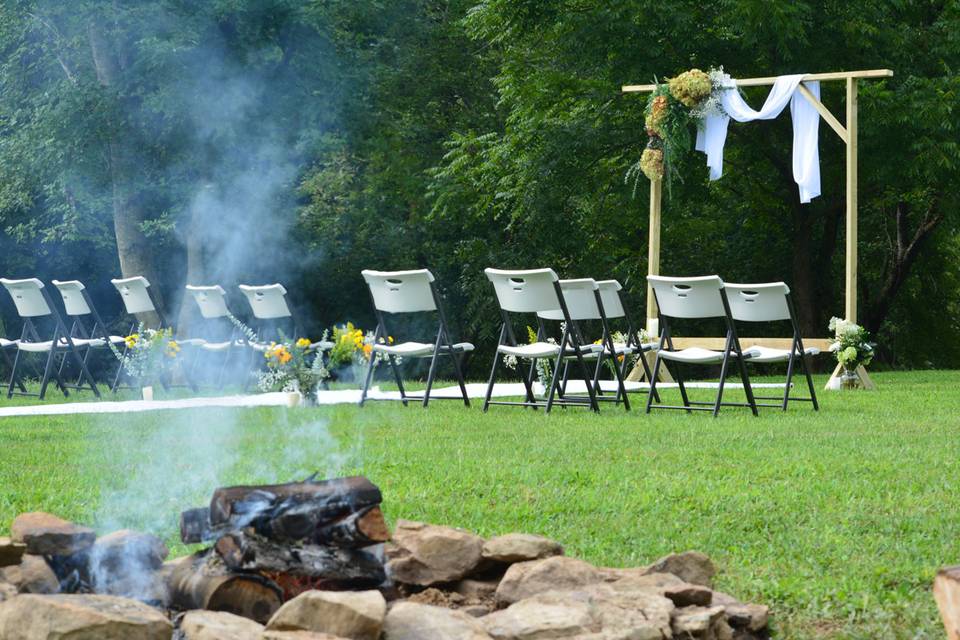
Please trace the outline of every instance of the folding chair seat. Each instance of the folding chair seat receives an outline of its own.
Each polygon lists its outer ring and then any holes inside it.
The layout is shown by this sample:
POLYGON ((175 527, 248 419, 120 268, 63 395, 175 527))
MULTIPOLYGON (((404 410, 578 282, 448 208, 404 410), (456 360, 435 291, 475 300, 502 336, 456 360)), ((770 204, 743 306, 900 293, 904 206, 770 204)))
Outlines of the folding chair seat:
POLYGON ((15 280, 0 278, 0 282, 12 297, 19 316, 24 320, 20 339, 16 341, 16 353, 7 390, 8 399, 15 393, 14 388, 18 386, 20 395, 37 395, 44 400, 48 383, 53 378, 65 397, 69 395, 68 387, 80 388, 79 384, 70 386, 64 382, 60 369, 54 365, 58 356, 71 357, 78 366, 80 381, 85 381, 98 399, 100 394, 84 360, 59 314, 52 304, 43 283, 36 278, 15 280), (39 394, 28 394, 19 376, 23 353, 47 353, 39 394), (38 322, 44 318, 53 326, 50 339, 42 339, 39 333, 38 322))
POLYGON ((723 282, 718 276, 710 276, 686 278, 647 276, 658 308, 661 332, 654 369, 651 376, 650 393, 647 404, 647 413, 653 408, 712 411, 714 416, 718 415, 721 406, 745 406, 750 408, 754 416, 759 415, 744 361, 748 356, 741 348, 723 282), (689 400, 681 372, 682 366, 675 367, 673 372, 681 394, 683 406, 671 406, 653 402, 661 363, 665 360, 681 365, 721 364, 721 369, 717 395, 714 402, 695 402, 689 400), (695 346, 679 350, 674 348, 671 331, 671 324, 674 319, 686 320, 699 319, 722 319, 726 327, 725 347, 720 351, 695 346), (725 383, 731 361, 738 368, 748 403, 731 403, 722 401, 725 383))
POLYGON ((819 349, 804 347, 789 288, 784 282, 757 284, 742 284, 724 283, 732 317, 735 322, 764 323, 790 323, 792 330, 791 348, 783 349, 761 346, 753 346, 746 350, 750 363, 787 363, 787 374, 784 395, 780 397, 768 396, 756 396, 762 400, 778 400, 779 404, 758 404, 758 406, 779 407, 785 411, 790 400, 811 402, 814 410, 819 410, 809 364, 809 357, 819 354, 819 349), (809 397, 791 397, 790 393, 796 365, 798 361, 803 370, 809 391, 809 397))
MULTIPOLYGON (((484 412, 492 404, 538 407, 544 407, 548 413, 554 405, 567 406, 586 406, 595 411, 599 411, 592 375, 587 369, 585 355, 602 350, 602 345, 585 345, 578 325, 572 318, 560 280, 552 269, 517 270, 504 270, 489 268, 484 271, 494 287, 501 313, 502 322, 498 344, 488 383, 484 406, 484 412), (527 372, 520 371, 526 394, 525 401, 492 401, 491 398, 500 361, 504 355, 511 355, 528 364, 527 372), (571 356, 576 360, 586 385, 587 398, 558 398, 559 384, 559 372, 564 356, 571 356), (536 316, 538 328, 537 340, 531 345, 520 345, 516 338, 510 314, 532 314, 536 316), (533 390, 533 380, 539 359, 550 360, 554 366, 546 391, 546 402, 536 399, 533 390), (546 320, 557 320, 562 324, 561 339, 556 345, 548 341, 546 320)), ((572 291, 593 290, 595 283, 591 280, 582 285, 568 285, 572 291)), ((578 312, 582 310, 578 301, 578 312)))
MULTIPOLYGON (((135 315, 143 313, 155 313, 159 321, 159 329, 174 329, 167 322, 164 316, 154 303, 148 289, 151 285, 144 276, 135 276, 128 278, 110 280, 121 296, 127 314, 133 317, 128 333, 132 333, 139 326, 135 315)), ((180 346, 197 347, 206 342, 201 338, 176 337, 176 341, 180 346)), ((113 386, 114 391, 118 390, 123 372, 122 366, 118 371, 113 386)), ((189 387, 196 392, 197 388, 185 371, 181 371, 189 387)), ((123 352, 127 352, 128 348, 125 342, 123 352)), ((165 387, 172 386, 164 382, 165 387)))
POLYGON ((470 405, 462 370, 462 360, 465 354, 474 350, 474 345, 468 342, 452 342, 433 273, 426 269, 389 272, 369 270, 361 271, 370 291, 377 318, 377 325, 361 398, 361 405, 365 402, 379 353, 386 356, 397 383, 404 406, 411 399, 420 399, 424 407, 428 406, 440 356, 450 356, 465 407, 470 405), (434 343, 407 341, 390 344, 386 340, 390 335, 387 326, 387 313, 391 316, 404 315, 417 313, 436 313, 438 325, 434 343), (404 388, 397 357, 430 359, 426 389, 421 396, 408 395, 404 388))
MULTIPOLYGON (((578 358, 588 361, 597 361, 594 371, 588 384, 592 384, 597 401, 613 401, 619 404, 622 400, 626 411, 630 408, 623 381, 622 369, 616 365, 616 356, 617 348, 613 341, 598 284, 594 279, 561 279, 559 283, 571 322, 575 323, 579 334, 583 336, 582 322, 599 322, 602 336, 599 343, 581 345, 579 352, 568 348, 562 353, 563 367, 562 381, 558 392, 560 397, 572 399, 579 396, 568 396, 566 392, 571 366, 578 358), (606 360, 613 360, 617 391, 614 397, 604 396, 599 384, 599 371, 606 360)), ((559 310, 538 313, 538 318, 543 320, 564 321, 563 313, 559 310)), ((622 344, 621 352, 628 350, 632 353, 632 348, 622 344)))

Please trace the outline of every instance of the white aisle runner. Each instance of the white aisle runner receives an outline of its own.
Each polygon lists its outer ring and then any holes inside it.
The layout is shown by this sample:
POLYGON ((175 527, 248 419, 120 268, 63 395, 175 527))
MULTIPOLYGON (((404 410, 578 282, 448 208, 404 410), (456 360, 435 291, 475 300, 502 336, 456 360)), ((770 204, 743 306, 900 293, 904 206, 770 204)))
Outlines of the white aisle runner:
MULTIPOLYGON (((144 401, 140 400, 81 402, 0 407, 0 417, 119 413, 202 408, 234 408, 272 406, 295 406, 298 394, 276 392, 259 394, 144 401)), ((358 404, 361 394, 361 389, 323 390, 318 393, 318 405, 358 404)), ((493 397, 519 397, 524 395, 524 385, 520 383, 501 383, 495 385, 493 397)), ((401 399, 398 391, 383 391, 377 385, 369 391, 367 399, 397 401, 401 399)), ((460 398, 460 390, 457 385, 433 389, 430 398, 460 398)), ((467 383, 467 394, 472 400, 485 398, 486 383, 467 383)), ((568 394, 581 395, 587 393, 583 381, 570 381, 567 388, 568 394)), ((693 389, 712 389, 718 387, 716 382, 687 382, 685 387, 693 389)), ((640 391, 648 387, 646 382, 625 382, 627 391, 640 391)), ((601 381, 601 387, 605 392, 614 393, 617 387, 613 381, 601 381)), ((783 383, 760 383, 751 385, 755 388, 785 388, 783 383)), ((657 388, 668 389, 677 387, 676 383, 660 383, 657 388)), ((728 382, 725 386, 729 389, 743 388, 740 383, 728 382)), ((543 386, 535 382, 535 392, 542 393, 543 386)), ((409 395, 418 395, 422 391, 414 389, 409 395)))

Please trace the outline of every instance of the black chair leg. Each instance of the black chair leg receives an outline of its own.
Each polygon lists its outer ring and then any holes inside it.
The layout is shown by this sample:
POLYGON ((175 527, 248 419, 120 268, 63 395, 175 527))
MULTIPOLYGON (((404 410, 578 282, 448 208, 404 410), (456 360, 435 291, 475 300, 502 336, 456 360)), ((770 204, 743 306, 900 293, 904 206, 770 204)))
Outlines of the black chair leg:
POLYGON ((501 356, 499 351, 495 352, 486 390, 482 411, 487 412, 491 400, 496 374, 501 356))
MULTIPOLYGON (((401 375, 400 374, 398 365, 396 363, 393 355, 389 355, 388 359, 401 395, 401 401, 404 406, 408 406, 408 401, 406 397, 401 375)), ((371 354, 371 358, 374 358, 373 354, 371 354)))
POLYGON ((729 355, 729 350, 727 351, 722 362, 718 390, 715 404, 713 414, 715 418, 718 416, 722 402, 722 398, 728 369, 729 355))

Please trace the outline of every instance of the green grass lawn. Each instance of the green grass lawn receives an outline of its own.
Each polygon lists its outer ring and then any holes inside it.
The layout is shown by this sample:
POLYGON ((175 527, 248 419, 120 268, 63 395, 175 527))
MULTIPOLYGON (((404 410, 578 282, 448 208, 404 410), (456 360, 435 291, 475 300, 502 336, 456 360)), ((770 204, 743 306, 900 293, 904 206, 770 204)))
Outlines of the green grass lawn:
POLYGON ((295 409, 201 410, 142 414, 1 419, 0 424, 0 535, 18 512, 41 509, 106 529, 129 526, 160 532, 178 555, 187 550, 176 542, 177 518, 181 509, 203 503, 217 484, 290 480, 318 470, 327 475, 364 473, 383 488, 387 516, 462 526, 486 536, 513 531, 536 532, 564 542, 568 553, 609 567, 641 565, 674 550, 698 549, 710 554, 721 569, 717 586, 741 598, 771 605, 778 638, 943 638, 943 632, 928 588, 938 566, 960 561, 960 512, 956 480, 960 471, 960 371, 874 374, 879 392, 823 393, 820 414, 801 404, 785 414, 769 409, 757 420, 741 409, 728 409, 716 420, 707 415, 625 413, 607 405, 599 416, 575 408, 546 415, 511 407, 493 407, 488 414, 448 401, 405 408, 396 403, 295 409))

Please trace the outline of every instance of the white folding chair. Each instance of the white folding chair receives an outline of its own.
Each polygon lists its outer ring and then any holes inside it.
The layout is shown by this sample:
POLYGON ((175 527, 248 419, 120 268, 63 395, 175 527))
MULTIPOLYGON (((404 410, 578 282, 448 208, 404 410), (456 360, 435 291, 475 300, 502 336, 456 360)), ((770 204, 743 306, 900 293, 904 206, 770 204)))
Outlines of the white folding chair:
MULTIPOLYGON (((234 352, 244 344, 237 328, 229 318, 233 317, 227 305, 225 290, 219 285, 188 285, 184 287, 196 303, 204 320, 213 327, 214 334, 204 337, 202 343, 198 345, 200 353, 217 354, 223 354, 223 361, 216 376, 216 384, 219 389, 223 387, 225 374, 234 352)), ((194 359, 192 370, 195 375, 200 357, 194 359)))
POLYGON ((58 355, 69 355, 79 367, 81 380, 85 380, 97 398, 101 396, 90 373, 60 315, 52 304, 42 282, 35 278, 17 280, 0 278, 0 282, 12 297, 18 313, 23 321, 21 336, 17 343, 17 350, 12 369, 7 391, 7 398, 13 397, 15 386, 19 386, 21 395, 37 395, 43 400, 49 382, 53 376, 65 397, 69 395, 68 386, 63 380, 59 370, 53 366, 58 355), (39 394, 31 394, 23 391, 22 381, 18 377, 23 353, 41 353, 47 356, 41 383, 39 394), (52 325, 52 333, 49 340, 42 339, 39 333, 37 322, 46 317, 52 325))
MULTIPOLYGON (((256 339, 248 344, 252 351, 248 370, 252 371, 255 365, 254 354, 263 352, 270 348, 269 340, 284 338, 284 324, 290 331, 288 338, 295 339, 301 330, 287 303, 286 297, 287 291, 281 283, 267 285, 237 285, 248 303, 256 323, 256 339)), ((316 341, 311 343, 310 350, 324 352, 333 348, 334 343, 327 341, 316 341)))
MULTIPOLYGON (((581 322, 600 322, 601 331, 600 350, 592 350, 582 354, 584 361, 597 361, 591 381, 598 401, 613 401, 618 404, 623 401, 625 410, 629 411, 630 407, 624 384, 621 368, 617 366, 617 355, 625 356, 633 353, 633 348, 625 345, 615 345, 609 328, 608 321, 598 284, 595 280, 589 278, 559 280, 560 286, 572 322, 576 324, 580 335, 584 334, 581 322), (612 397, 604 395, 599 383, 599 373, 604 362, 612 359, 617 389, 616 394, 612 397)), ((570 371, 570 366, 576 359, 576 355, 570 354, 563 357, 563 368, 562 379, 558 393, 559 397, 569 399, 577 396, 568 396, 566 392, 570 371)), ((538 317, 544 320, 563 321, 562 311, 557 310, 537 313, 538 317)))
POLYGON ((745 351, 750 355, 748 363, 787 363, 787 373, 785 389, 783 397, 763 396, 755 396, 759 400, 777 400, 781 402, 775 405, 758 403, 758 406, 778 407, 786 411, 789 400, 811 402, 815 411, 819 409, 808 360, 812 356, 820 353, 817 347, 804 348, 800 331, 788 286, 782 282, 757 284, 742 284, 724 283, 732 317, 735 322, 767 323, 774 322, 790 322, 793 332, 790 350, 759 346, 750 347, 745 351), (791 397, 790 394, 796 361, 799 361, 805 375, 809 391, 810 397, 791 397))
MULTIPOLYGON (((644 354, 657 349, 659 344, 655 341, 643 343, 641 336, 628 310, 628 305, 624 297, 622 285, 616 280, 604 280, 597 282, 604 312, 609 326, 613 320, 621 320, 626 324, 624 334, 627 340, 622 343, 614 342, 616 358, 623 356, 621 364, 621 376, 625 381, 629 372, 629 355, 637 354, 637 358, 644 371, 647 381, 651 379, 652 373, 644 354)), ((655 400, 660 401, 655 390, 655 400)), ((596 370, 599 374, 599 365, 596 370)), ((645 391, 649 393, 649 388, 645 391)))
POLYGON ((754 416, 759 415, 744 362, 745 355, 741 348, 724 289, 724 284, 720 276, 710 276, 686 278, 647 276, 659 311, 661 333, 655 365, 652 374, 647 406, 647 413, 653 408, 712 411, 715 418, 718 414, 721 406, 749 406, 754 416), (671 322, 675 319, 723 319, 726 326, 725 346, 721 352, 700 347, 691 347, 678 350, 674 348, 671 333, 671 322), (721 370, 716 400, 712 402, 693 402, 689 400, 681 373, 681 365, 699 365, 720 364, 721 370), (675 363, 674 374, 683 402, 683 406, 673 406, 653 403, 660 366, 664 360, 675 363), (748 403, 724 403, 722 399, 726 377, 731 359, 736 361, 748 403))
MULTIPOLYGON (((166 322, 165 317, 155 305, 149 293, 150 282, 142 276, 110 280, 120 295, 127 313, 133 317, 128 334, 133 332, 138 325, 135 314, 148 313, 155 313, 159 319, 160 325, 157 329, 174 328, 166 322)), ((179 345, 195 347, 203 344, 205 340, 197 338, 186 338, 176 337, 179 345)), ((111 390, 116 391, 120 385, 121 376, 125 373, 122 366, 118 371, 111 390)), ((180 370, 190 389, 197 391, 197 386, 187 374, 185 370, 180 370)), ((166 381, 161 382, 166 389, 173 386, 166 381)), ((128 349, 125 342, 123 351, 125 355, 128 349)))
MULTIPOLYGON (((96 349, 109 349, 110 345, 118 346, 125 343, 124 337, 111 334, 97 311, 92 299, 84 284, 77 280, 63 281, 51 280, 60 295, 64 306, 65 316, 71 320, 70 335, 78 349, 83 350, 83 360, 88 366, 91 353, 96 349)), ((62 374, 67 359, 62 357, 59 370, 62 374)), ((78 378, 76 384, 80 385, 82 381, 78 378)))
POLYGON ((570 406, 588 406, 595 411, 599 410, 592 379, 585 362, 584 355, 604 350, 602 345, 585 345, 577 324, 572 320, 559 279, 553 269, 515 270, 504 270, 489 268, 484 271, 494 287, 501 312, 502 324, 496 352, 488 383, 484 406, 484 412, 492 404, 538 407, 544 406, 548 413, 553 405, 570 406), (529 368, 526 374, 521 373, 526 393, 525 401, 491 401, 496 375, 501 358, 507 354, 528 363, 529 368), (556 398, 559 385, 559 370, 564 356, 574 356, 583 375, 588 395, 587 402, 577 398, 556 398), (538 327, 537 339, 533 344, 520 345, 516 338, 510 314, 536 314, 538 327), (545 402, 537 401, 533 391, 533 381, 536 363, 540 358, 554 362, 545 402), (548 342, 544 318, 540 313, 559 319, 562 324, 562 336, 559 343, 548 342))
POLYGON ((365 402, 378 354, 386 356, 396 379, 404 405, 411 399, 420 399, 424 408, 428 405, 438 363, 439 356, 449 356, 453 364, 454 372, 461 390, 461 397, 466 407, 470 405, 462 369, 462 359, 465 353, 473 351, 475 346, 468 342, 453 342, 449 330, 433 274, 427 269, 389 272, 369 270, 362 271, 362 275, 370 290, 377 318, 377 325, 364 383, 360 404, 365 402), (438 323, 436 337, 432 343, 409 341, 390 344, 386 341, 390 335, 386 321, 386 314, 392 315, 436 312, 438 323), (405 391, 396 358, 430 358, 426 388, 422 396, 407 395, 405 391))

